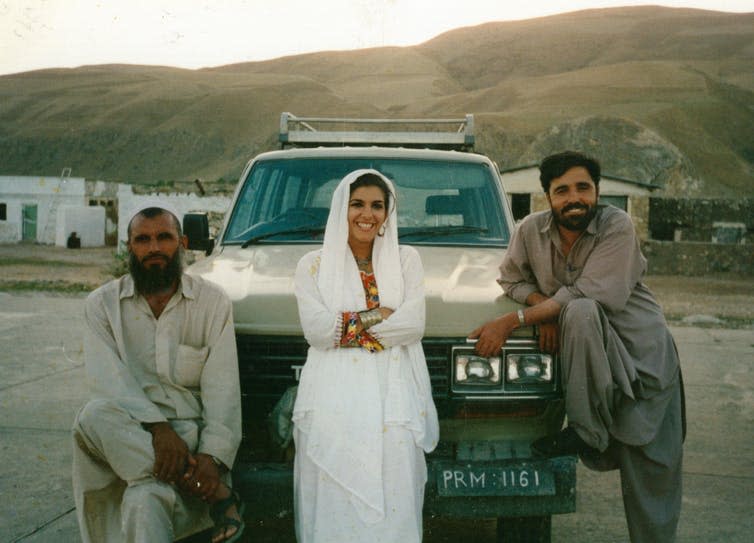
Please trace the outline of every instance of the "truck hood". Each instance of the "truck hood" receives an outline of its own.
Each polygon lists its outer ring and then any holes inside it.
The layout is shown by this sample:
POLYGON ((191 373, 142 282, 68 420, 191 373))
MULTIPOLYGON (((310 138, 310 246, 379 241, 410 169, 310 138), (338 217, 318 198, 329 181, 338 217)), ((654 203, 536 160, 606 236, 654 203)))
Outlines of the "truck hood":
MULTIPOLYGON (((236 246, 225 246, 218 252, 193 264, 187 271, 220 285, 226 292, 233 303, 235 326, 239 333, 253 334, 300 335, 301 331, 294 291, 294 274, 298 260, 307 252, 317 248, 313 245, 257 245, 242 249, 236 246)), ((477 326, 508 311, 515 310, 519 305, 506 297, 497 282, 498 268, 504 254, 504 249, 430 246, 415 246, 421 256, 425 272, 425 287, 427 314, 425 335, 429 337, 464 337, 477 326)))

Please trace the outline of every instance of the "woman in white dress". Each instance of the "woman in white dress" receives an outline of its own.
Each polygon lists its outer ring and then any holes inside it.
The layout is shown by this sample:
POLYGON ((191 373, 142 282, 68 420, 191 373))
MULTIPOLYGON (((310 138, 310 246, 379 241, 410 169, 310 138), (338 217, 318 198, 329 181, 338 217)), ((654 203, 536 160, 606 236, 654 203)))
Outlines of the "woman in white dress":
POLYGON ((294 505, 298 543, 343 542, 420 542, 422 538, 422 506, 427 475, 424 455, 437 445, 439 429, 426 363, 420 341, 424 331, 425 309, 422 265, 418 253, 411 247, 398 245, 394 190, 391 182, 375 170, 359 170, 346 175, 334 192, 322 248, 302 257, 296 271, 296 293, 302 328, 310 347, 300 380, 293 416, 296 451, 294 473, 294 505))

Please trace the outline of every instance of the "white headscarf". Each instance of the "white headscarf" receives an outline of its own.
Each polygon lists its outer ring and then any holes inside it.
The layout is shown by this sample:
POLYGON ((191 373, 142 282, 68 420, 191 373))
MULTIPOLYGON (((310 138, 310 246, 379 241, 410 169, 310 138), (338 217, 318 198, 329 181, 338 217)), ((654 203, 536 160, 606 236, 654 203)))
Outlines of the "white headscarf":
POLYGON ((397 217, 395 210, 395 191, 392 182, 378 171, 370 169, 360 169, 352 172, 345 176, 334 192, 324 237, 318 283, 320 292, 332 294, 324 301, 331 311, 341 312, 367 309, 363 287, 357 265, 348 243, 349 230, 348 215, 351 184, 365 174, 372 174, 381 178, 386 184, 391 193, 391 203, 384 226, 384 235, 378 235, 375 239, 372 252, 372 262, 376 281, 379 288, 380 304, 386 307, 395 308, 402 302, 404 294, 398 243, 397 217))

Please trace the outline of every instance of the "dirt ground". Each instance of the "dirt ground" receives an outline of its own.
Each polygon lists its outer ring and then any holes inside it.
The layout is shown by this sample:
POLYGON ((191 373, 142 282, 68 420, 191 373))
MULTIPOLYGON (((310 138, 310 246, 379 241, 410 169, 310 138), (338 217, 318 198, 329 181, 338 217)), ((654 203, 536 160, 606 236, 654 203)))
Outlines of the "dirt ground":
MULTIPOLYGON (((33 244, 0 244, 0 290, 53 290, 77 293, 86 292, 108 280, 123 267, 122 259, 116 258, 115 247, 89 248, 70 250, 65 248, 33 244)), ((670 322, 714 326, 724 324, 730 327, 745 327, 754 326, 754 276, 737 276, 729 274, 699 277, 650 275, 644 279, 662 306, 670 322)), ((194 254, 188 254, 187 260, 194 258, 194 254)))
POLYGON ((74 250, 53 246, 19 243, 21 244, 0 244, 0 289, 7 288, 9 283, 55 282, 94 287, 111 278, 116 262, 114 247, 87 248, 74 250))
MULTIPOLYGON (((25 489, 1 505, 0 540, 33 543, 79 541, 70 483, 70 426, 74 415, 88 396, 82 360, 83 293, 109 278, 117 261, 111 248, 71 250, 37 245, 0 245, 0 342, 4 355, 0 370, 0 458, 0 478, 9 489, 25 489), (66 289, 66 285, 80 285, 82 289, 66 289)), ((750 541, 753 530, 751 489, 754 476, 752 389, 753 381, 754 277, 715 276, 709 277, 650 276, 646 280, 669 316, 684 367, 689 430, 684 452, 684 500, 678 541, 683 543, 732 542, 750 541)), ((628 541, 618 472, 594 473, 578 464, 577 513, 553 517, 553 543, 576 541, 587 543, 628 541)), ((495 519, 424 519, 426 543, 451 543, 495 540, 495 519)), ((258 520, 247 519, 247 533, 241 541, 280 543, 294 540, 291 516, 258 520)))

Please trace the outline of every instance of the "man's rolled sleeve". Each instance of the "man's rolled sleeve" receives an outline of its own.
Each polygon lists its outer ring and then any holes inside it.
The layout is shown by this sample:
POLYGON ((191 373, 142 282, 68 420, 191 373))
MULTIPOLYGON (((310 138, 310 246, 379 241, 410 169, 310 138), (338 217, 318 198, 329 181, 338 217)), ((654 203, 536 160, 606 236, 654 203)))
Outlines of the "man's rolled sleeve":
POLYGON ((513 283, 499 279, 498 282, 501 286, 505 294, 512 299, 522 304, 526 304, 526 300, 532 293, 539 292, 538 287, 534 284, 522 281, 513 283))
POLYGON ((578 290, 572 287, 568 286, 561 286, 551 298, 558 303, 561 307, 565 307, 570 301, 575 299, 585 297, 578 290))

